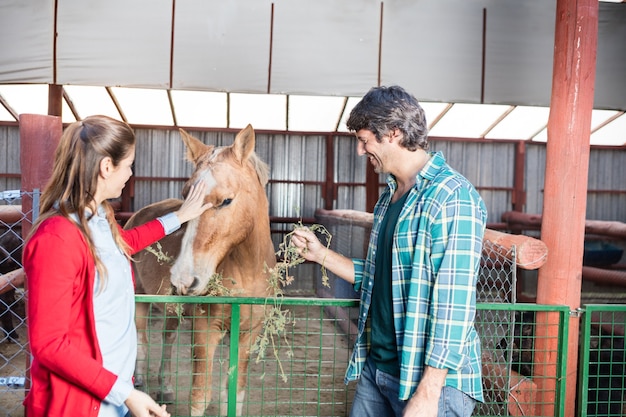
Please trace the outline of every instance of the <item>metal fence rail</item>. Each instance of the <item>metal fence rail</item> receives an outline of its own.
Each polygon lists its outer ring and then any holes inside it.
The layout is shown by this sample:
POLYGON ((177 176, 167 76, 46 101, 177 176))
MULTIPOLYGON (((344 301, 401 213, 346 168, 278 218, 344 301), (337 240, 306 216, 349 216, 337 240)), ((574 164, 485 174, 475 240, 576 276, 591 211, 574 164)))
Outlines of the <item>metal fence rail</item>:
MULTIPOLYGON (((262 360, 256 351, 252 353, 246 378, 247 388, 246 397, 240 405, 242 415, 253 416, 297 415, 302 416, 348 416, 356 383, 344 384, 344 376, 355 335, 355 324, 358 313, 358 301, 345 299, 293 298, 280 299, 281 309, 289 311, 290 319, 281 333, 275 337, 275 348, 269 345, 262 360)), ((512 415, 536 415, 537 405, 546 398, 557 398, 557 409, 554 415, 563 415, 558 402, 563 396, 563 381, 567 335, 559 329, 568 329, 563 324, 570 310, 566 307, 492 303, 479 303, 478 308, 478 329, 496 326, 521 328, 522 323, 511 321, 524 313, 543 312, 557 317, 554 331, 542 332, 554 335, 558 348, 551 357, 557 358, 552 365, 557 374, 548 376, 524 375, 514 370, 531 365, 521 347, 536 336, 516 333, 513 339, 507 336, 508 332, 481 335, 483 350, 484 389, 487 401, 477 407, 476 416, 512 415), (557 387, 549 392, 542 391, 542 380, 549 379, 557 387)), ((212 375, 212 400, 206 415, 220 415, 220 409, 232 416, 236 415, 237 405, 236 387, 238 375, 237 356, 239 330, 237 326, 243 305, 268 303, 267 299, 232 297, 183 297, 137 295, 137 302, 153 303, 150 310, 148 372, 145 390, 156 397, 164 387, 158 375, 162 351, 161 327, 166 318, 166 311, 183 311, 175 306, 180 303, 223 304, 231 307, 233 329, 216 350, 212 375)), ((193 338, 192 317, 185 316, 177 330, 171 360, 171 376, 175 379, 173 401, 169 408, 177 416, 189 416, 192 369, 192 356, 193 338)))

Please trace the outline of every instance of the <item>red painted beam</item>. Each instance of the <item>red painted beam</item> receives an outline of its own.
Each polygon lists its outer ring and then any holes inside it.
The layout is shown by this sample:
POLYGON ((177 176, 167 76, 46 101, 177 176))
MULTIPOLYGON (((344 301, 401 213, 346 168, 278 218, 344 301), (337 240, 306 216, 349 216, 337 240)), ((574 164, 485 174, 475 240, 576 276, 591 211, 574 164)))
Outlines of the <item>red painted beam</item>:
MULTIPOLYGON (((598 0, 557 0, 553 77, 546 149, 546 171, 541 236, 550 254, 545 265, 539 269, 537 293, 537 303, 551 305, 568 305, 573 310, 580 306, 583 250, 585 233, 586 201, 590 142, 591 115, 593 106, 598 28, 598 0)), ((537 313, 537 329, 548 334, 536 334, 536 363, 538 392, 542 394, 538 400, 537 415, 555 415, 557 347, 556 329, 557 317, 546 313, 537 313)), ((579 318, 573 315, 569 323, 568 354, 566 376, 565 416, 574 416, 575 407, 579 318)))
MULTIPOLYGON (((43 189, 51 176, 55 152, 62 134, 62 124, 61 117, 31 114, 23 114, 19 116, 20 132, 20 160, 22 177, 21 182, 21 190, 30 193, 35 189, 43 189)), ((32 221, 32 199, 29 194, 22 197, 22 209, 28 219, 32 221)), ((27 222, 22 222, 22 236, 27 237, 31 224, 27 222)))

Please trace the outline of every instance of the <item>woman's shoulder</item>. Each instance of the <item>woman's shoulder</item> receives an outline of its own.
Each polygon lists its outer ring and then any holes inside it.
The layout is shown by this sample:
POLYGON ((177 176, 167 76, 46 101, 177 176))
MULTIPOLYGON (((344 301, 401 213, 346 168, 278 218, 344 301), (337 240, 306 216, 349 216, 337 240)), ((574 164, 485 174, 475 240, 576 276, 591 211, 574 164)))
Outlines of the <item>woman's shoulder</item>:
POLYGON ((39 225, 32 237, 47 235, 56 235, 61 236, 67 239, 71 239, 82 235, 75 222, 70 219, 60 215, 54 215, 43 220, 39 225))
POLYGON ((57 214, 49 217, 42 221, 39 228, 46 228, 50 229, 59 228, 68 228, 72 226, 75 228, 76 227, 73 221, 66 217, 57 214))

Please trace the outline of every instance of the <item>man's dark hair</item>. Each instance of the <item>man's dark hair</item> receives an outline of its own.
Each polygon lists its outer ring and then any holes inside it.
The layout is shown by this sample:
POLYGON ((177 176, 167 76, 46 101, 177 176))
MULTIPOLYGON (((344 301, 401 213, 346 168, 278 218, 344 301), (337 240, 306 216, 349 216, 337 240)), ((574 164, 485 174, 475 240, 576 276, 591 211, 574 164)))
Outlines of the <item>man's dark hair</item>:
POLYGON ((356 132, 362 129, 370 130, 380 142, 382 137, 396 129, 400 130, 403 134, 402 145, 413 152, 418 148, 428 150, 428 129, 424 111, 415 97, 407 92, 401 86, 381 86, 372 88, 352 110, 346 124, 349 130, 356 132))

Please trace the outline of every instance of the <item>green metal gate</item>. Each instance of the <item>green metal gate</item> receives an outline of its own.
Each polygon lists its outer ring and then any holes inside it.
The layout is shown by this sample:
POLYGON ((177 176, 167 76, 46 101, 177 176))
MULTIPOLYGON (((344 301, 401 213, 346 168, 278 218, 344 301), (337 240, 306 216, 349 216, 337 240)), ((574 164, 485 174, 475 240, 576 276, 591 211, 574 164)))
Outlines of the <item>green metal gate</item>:
POLYGON ((626 384, 626 352, 624 344, 624 329, 626 325, 626 305, 594 305, 584 305, 582 318, 580 348, 579 373, 578 413, 581 417, 592 416, 609 416, 616 417, 626 415, 626 402, 625 398, 626 384))
MULTIPOLYGON (((149 374, 144 376, 146 383, 143 389, 155 396, 163 387, 158 375, 162 350, 162 324, 166 318, 166 311, 181 311, 180 303, 217 304, 229 305, 233 328, 216 349, 212 374, 212 400, 207 410, 207 415, 220 415, 220 408, 230 416, 236 415, 237 405, 236 387, 239 370, 237 362, 238 348, 251 351, 249 368, 245 376, 247 387, 246 396, 240 404, 242 416, 348 416, 356 383, 344 384, 344 375, 350 356, 356 332, 356 321, 358 314, 358 301, 353 299, 299 298, 284 297, 278 300, 280 309, 286 313, 282 329, 274 333, 265 333, 269 341, 261 358, 253 345, 240 347, 237 342, 240 334, 238 324, 246 305, 268 303, 269 299, 234 297, 194 297, 137 295, 137 301, 151 303, 148 332, 150 354, 147 358, 149 374)), ((551 395, 557 400, 556 415, 562 415, 561 399, 564 395, 563 378, 566 360, 567 328, 564 324, 569 316, 568 307, 542 306, 529 304, 478 303, 477 328, 481 336, 483 351, 484 388, 487 402, 478 406, 474 415, 533 415, 536 406, 542 399, 541 378, 551 379, 557 388, 551 395), (531 351, 535 334, 519 334, 510 330, 523 326, 519 321, 522 313, 539 313, 555 316, 554 328, 541 333, 553 334, 558 347, 554 355, 556 362, 550 365, 557 371, 555 375, 539 377, 535 375, 525 376, 514 370, 527 364, 519 353, 529 339, 531 351)), ((176 332, 171 361, 174 390, 173 403, 167 407, 174 416, 189 416, 191 384, 194 359, 191 354, 193 343, 192 317, 184 316, 176 332)), ((533 323, 535 332, 539 325, 533 323)))

